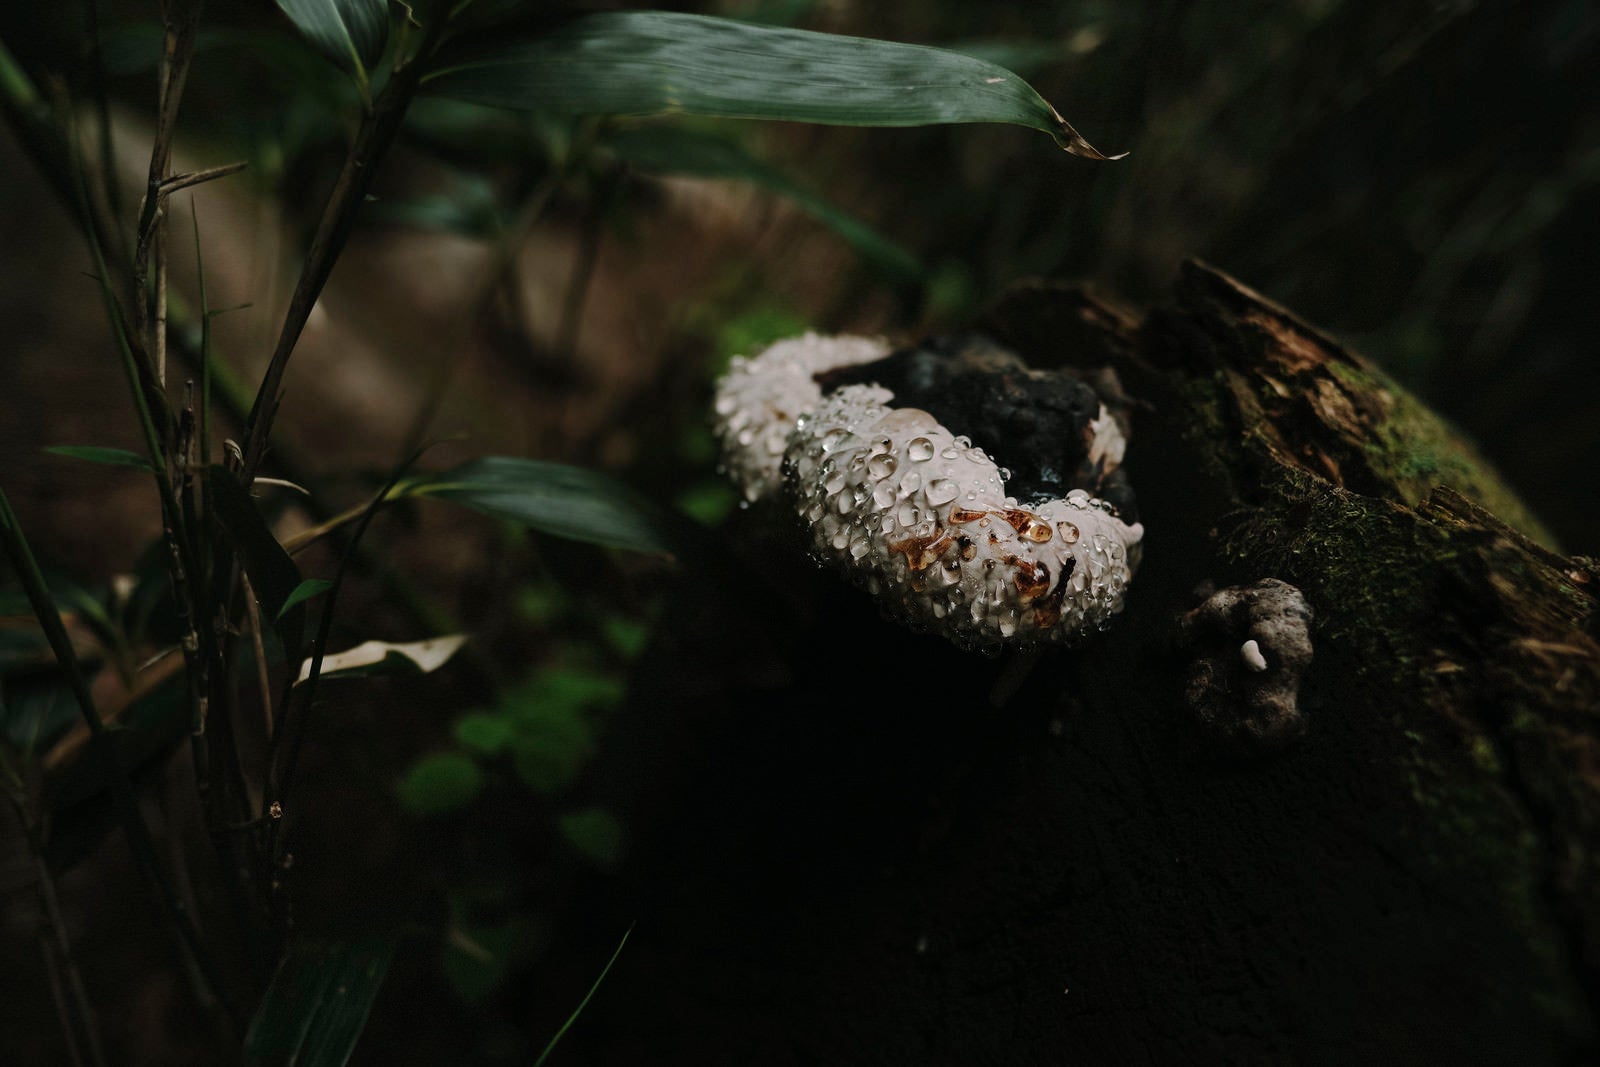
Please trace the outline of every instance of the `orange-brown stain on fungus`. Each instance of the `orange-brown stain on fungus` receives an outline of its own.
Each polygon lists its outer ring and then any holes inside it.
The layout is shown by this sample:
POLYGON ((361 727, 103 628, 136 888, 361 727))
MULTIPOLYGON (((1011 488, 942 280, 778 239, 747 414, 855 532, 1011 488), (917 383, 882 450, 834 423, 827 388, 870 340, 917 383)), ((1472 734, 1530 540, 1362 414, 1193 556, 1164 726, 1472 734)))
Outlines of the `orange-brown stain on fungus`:
POLYGON ((1003 514, 1005 519, 1023 539, 1036 543, 1047 543, 1054 535, 1049 523, 1041 520, 1033 513, 1023 509, 1007 509, 1003 514))
POLYGON ((1048 592, 1050 584, 1050 574, 1047 566, 1009 555, 1004 562, 1016 568, 1013 582, 1023 602, 1027 603, 1036 600, 1048 592))
POLYGON ((923 537, 914 536, 898 541, 890 541, 887 546, 890 552, 904 554, 911 572, 918 573, 928 568, 941 557, 946 550, 956 543, 951 537, 947 528, 938 526, 931 535, 923 537))
POLYGON ((1063 569, 1055 589, 1038 598, 1023 615, 1023 623, 1042 630, 1052 628, 1060 621, 1065 598, 1068 592, 1068 581, 1075 567, 1076 559, 1069 555, 1063 562, 1063 569))
MULTIPOLYGON (((948 520, 951 525, 963 525, 976 522, 983 527, 988 526, 987 517, 991 514, 998 515, 1014 529, 1020 537, 1034 543, 1044 543, 1050 541, 1054 535, 1050 525, 1025 509, 1007 509, 991 512, 985 510, 956 507, 951 510, 948 520)), ((991 543, 998 543, 998 538, 991 534, 991 543)), ((1068 543, 1076 540, 1076 529, 1074 535, 1068 543)))

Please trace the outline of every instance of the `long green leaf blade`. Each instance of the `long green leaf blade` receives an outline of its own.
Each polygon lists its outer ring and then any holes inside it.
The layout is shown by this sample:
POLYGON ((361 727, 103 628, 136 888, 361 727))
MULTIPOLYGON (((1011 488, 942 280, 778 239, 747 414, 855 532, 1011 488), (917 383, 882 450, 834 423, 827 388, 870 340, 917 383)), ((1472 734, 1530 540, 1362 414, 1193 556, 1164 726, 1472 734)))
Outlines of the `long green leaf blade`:
POLYGON ((446 472, 409 480, 399 486, 391 496, 423 496, 446 501, 511 520, 556 536, 635 551, 670 554, 673 548, 653 508, 633 490, 605 474, 562 464, 511 457, 490 456, 478 459, 446 472))
POLYGON ((311 578, 302 580, 285 599, 283 605, 278 611, 276 619, 280 619, 289 611, 301 603, 319 595, 332 587, 332 582, 324 579, 311 578))
POLYGON ((292 948, 280 963, 244 1040, 244 1062, 251 1067, 276 1067, 293 1064, 297 1067, 341 1067, 347 1062, 359 1038, 386 973, 393 950, 391 941, 370 939, 347 944, 300 943, 292 948))
POLYGON ((364 83, 368 72, 381 55, 385 46, 389 27, 386 0, 276 0, 278 6, 315 47, 342 68, 354 74, 364 83))
POLYGON ((639 11, 590 14, 545 35, 459 49, 424 79, 427 91, 498 106, 580 114, 646 115, 670 113, 867 126, 901 126, 990 122, 1022 125, 1048 133, 1067 151, 1091 159, 1106 159, 1018 74, 980 59, 945 49, 745 23, 716 17, 663 12, 639 11))
POLYGON ((124 467, 147 471, 152 469, 148 460, 143 456, 125 449, 97 446, 60 445, 46 447, 45 452, 105 465, 124 467))

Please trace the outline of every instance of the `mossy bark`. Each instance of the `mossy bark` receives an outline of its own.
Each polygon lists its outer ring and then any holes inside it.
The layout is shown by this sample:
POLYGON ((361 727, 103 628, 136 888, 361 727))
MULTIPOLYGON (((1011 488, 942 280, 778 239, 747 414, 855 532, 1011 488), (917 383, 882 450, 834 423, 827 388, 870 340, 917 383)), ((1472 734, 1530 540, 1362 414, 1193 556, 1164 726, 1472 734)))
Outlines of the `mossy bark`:
MULTIPOLYGON (((605 750, 597 792, 631 827, 633 858, 620 875, 588 887, 581 915, 639 920, 633 939, 577 1036, 590 1062, 839 1063, 1569 1063, 1594 1060, 1600 1001, 1600 646, 1594 561, 1563 557, 1469 445, 1364 360, 1225 276, 1191 263, 1171 305, 1136 318, 1081 291, 1042 285, 1020 288, 994 309, 988 328, 1035 364, 1112 365, 1141 408, 1127 460, 1149 533, 1132 596, 1113 629, 1080 649, 984 660, 882 622, 862 596, 810 571, 782 540, 736 524, 724 575, 693 574, 605 750), (1184 708, 1176 620, 1204 581, 1234 585, 1270 576, 1298 585, 1315 610, 1315 657, 1300 694, 1310 727, 1287 751, 1251 752, 1211 744, 1184 708)), ((604 923, 558 940, 553 962, 602 947, 604 923)))

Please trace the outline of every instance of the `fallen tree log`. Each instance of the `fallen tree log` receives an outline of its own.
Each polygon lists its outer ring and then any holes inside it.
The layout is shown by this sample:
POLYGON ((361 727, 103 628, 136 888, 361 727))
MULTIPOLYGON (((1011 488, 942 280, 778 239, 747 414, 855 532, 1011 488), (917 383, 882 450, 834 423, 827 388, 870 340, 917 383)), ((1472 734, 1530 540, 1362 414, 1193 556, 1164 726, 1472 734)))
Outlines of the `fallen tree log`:
MULTIPOLYGON (((1222 273, 1189 263, 1171 304, 1137 318, 1079 289, 1039 284, 1018 288, 992 310, 986 330, 1035 365, 1112 366, 1139 407, 1127 460, 1147 532, 1142 563, 1122 617, 1085 647, 983 659, 883 622, 863 595, 811 570, 779 536, 745 521, 719 585, 691 574, 605 745, 595 795, 623 816, 635 843, 622 874, 589 887, 552 959, 585 959, 624 918, 639 920, 632 942, 575 1036, 591 1062, 834 1063, 1574 1063, 1595 1058, 1600 1007, 1600 565, 1561 553, 1469 445, 1369 363, 1222 273), (1211 589, 1266 579, 1297 586, 1315 613, 1296 738, 1274 746, 1200 722, 1184 697, 1191 650, 1179 642, 1180 620, 1211 589)), ((554 966, 553 989, 576 974, 554 966)))

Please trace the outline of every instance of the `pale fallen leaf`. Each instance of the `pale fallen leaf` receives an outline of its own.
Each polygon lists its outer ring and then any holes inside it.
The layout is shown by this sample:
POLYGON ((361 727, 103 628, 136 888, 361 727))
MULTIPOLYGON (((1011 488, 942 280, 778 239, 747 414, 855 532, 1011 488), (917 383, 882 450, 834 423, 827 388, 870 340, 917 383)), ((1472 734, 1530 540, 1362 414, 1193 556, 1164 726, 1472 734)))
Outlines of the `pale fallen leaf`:
MULTIPOLYGON (((436 670, 454 656, 466 641, 466 635, 456 633, 411 643, 392 643, 370 640, 343 652, 325 656, 322 664, 321 677, 326 678, 339 674, 353 672, 378 666, 394 655, 410 661, 419 672, 426 673, 436 670)), ((312 661, 308 658, 304 662, 296 684, 306 682, 310 675, 312 661)))

